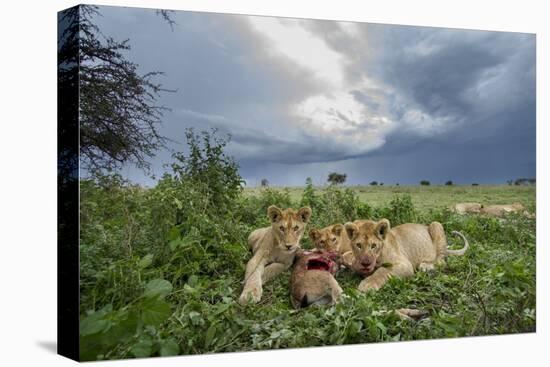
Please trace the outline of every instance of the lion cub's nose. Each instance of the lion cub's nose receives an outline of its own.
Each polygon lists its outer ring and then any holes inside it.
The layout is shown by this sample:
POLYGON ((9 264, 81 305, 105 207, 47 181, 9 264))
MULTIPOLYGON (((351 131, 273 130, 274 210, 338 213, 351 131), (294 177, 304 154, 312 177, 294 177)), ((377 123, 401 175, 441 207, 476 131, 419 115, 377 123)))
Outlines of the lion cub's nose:
POLYGON ((287 250, 289 250, 294 246, 292 245, 287 244, 285 245, 287 250))
POLYGON ((371 261, 368 259, 362 259, 361 261, 361 265, 365 267, 367 267, 371 265, 371 261))

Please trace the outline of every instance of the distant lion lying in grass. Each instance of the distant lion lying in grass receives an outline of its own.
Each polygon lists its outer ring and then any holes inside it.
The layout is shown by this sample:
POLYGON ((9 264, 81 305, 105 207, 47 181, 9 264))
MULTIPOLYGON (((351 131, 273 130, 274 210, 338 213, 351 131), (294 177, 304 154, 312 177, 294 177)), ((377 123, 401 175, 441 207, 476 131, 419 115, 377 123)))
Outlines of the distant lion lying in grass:
POLYGON ((535 216, 529 213, 521 203, 514 203, 512 204, 496 205, 482 206, 480 213, 481 214, 497 217, 503 217, 508 214, 513 213, 520 213, 531 218, 535 216))
POLYGON ((451 207, 450 210, 458 214, 480 214, 495 217, 501 218, 510 213, 520 213, 530 218, 534 218, 534 215, 529 213, 521 203, 506 204, 498 205, 489 205, 487 206, 479 203, 471 202, 465 203, 458 203, 451 207))
POLYGON ((429 226, 409 223, 390 228, 390 223, 388 219, 383 219, 377 222, 369 220, 359 220, 345 224, 345 229, 350 239, 355 258, 352 269, 365 277, 359 285, 358 289, 363 292, 370 290, 376 290, 383 286, 391 276, 408 277, 413 275, 416 270, 428 271, 434 269, 434 265, 441 265, 445 263, 444 256, 451 255, 463 256, 469 245, 467 240, 461 232, 453 231, 455 235, 461 237, 464 242, 464 247, 459 250, 448 250, 446 236, 442 225, 438 222, 432 222, 429 226))
POLYGON ((464 203, 458 203, 451 207, 450 210, 458 214, 471 214, 475 213, 476 214, 480 213, 481 210, 483 206, 482 204, 475 202, 466 202, 464 203))
POLYGON ((249 302, 256 303, 260 301, 263 289, 262 285, 289 268, 293 264, 296 252, 300 247, 300 241, 313 211, 308 207, 303 207, 296 211, 290 208, 284 210, 272 205, 266 210, 271 226, 254 230, 248 237, 248 243, 254 254, 247 264, 245 274, 243 291, 238 301, 243 306, 249 302))

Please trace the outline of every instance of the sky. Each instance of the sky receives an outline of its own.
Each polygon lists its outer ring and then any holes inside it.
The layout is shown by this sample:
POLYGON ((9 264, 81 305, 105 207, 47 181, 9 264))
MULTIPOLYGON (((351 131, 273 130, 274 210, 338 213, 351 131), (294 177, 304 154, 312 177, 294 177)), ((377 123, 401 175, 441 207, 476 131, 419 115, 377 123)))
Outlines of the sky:
MULTIPOLYGON (((439 185, 451 179, 456 184, 498 184, 520 177, 535 177, 536 75, 534 34, 391 25, 177 11, 171 15, 176 24, 172 29, 154 10, 100 6, 101 15, 94 20, 104 34, 119 40, 128 39, 132 48, 126 56, 138 64, 141 72, 161 71, 166 74, 157 80, 176 93, 164 93, 158 102, 171 110, 164 115, 160 133, 174 141, 151 160, 152 172, 158 177, 163 173, 173 150, 185 151, 184 132, 188 126, 204 131, 213 127, 232 136, 226 151, 237 161, 247 186, 257 186, 264 177, 275 186, 301 186, 309 176, 318 185, 325 184, 328 172, 346 173, 348 185, 367 184, 373 180, 387 184, 418 184, 422 179, 439 185)), ((122 169, 122 174, 138 184, 153 185, 153 179, 130 165, 122 169)))

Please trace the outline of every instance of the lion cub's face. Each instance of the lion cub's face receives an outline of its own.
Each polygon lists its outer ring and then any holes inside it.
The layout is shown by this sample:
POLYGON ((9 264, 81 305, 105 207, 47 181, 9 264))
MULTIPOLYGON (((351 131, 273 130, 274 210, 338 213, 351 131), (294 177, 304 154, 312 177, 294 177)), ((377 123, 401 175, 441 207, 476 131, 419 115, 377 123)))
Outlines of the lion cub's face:
POLYGON ((345 229, 350 239, 355 259, 353 265, 354 270, 364 275, 372 273, 375 269, 386 239, 387 234, 390 229, 390 223, 387 219, 383 219, 377 222, 373 221, 365 221, 359 224, 351 223, 345 223, 345 229))
POLYGON ((342 224, 336 224, 320 229, 311 229, 309 233, 310 238, 311 238, 315 248, 320 250, 327 251, 338 251, 340 248, 342 243, 347 239, 347 235, 342 224))
POLYGON ((268 209, 268 218, 270 219, 274 235, 277 239, 278 245, 280 249, 291 252, 297 250, 300 246, 300 240, 304 233, 305 227, 311 216, 312 210, 308 207, 303 207, 296 211, 290 208, 283 210, 275 206, 270 206, 268 209))

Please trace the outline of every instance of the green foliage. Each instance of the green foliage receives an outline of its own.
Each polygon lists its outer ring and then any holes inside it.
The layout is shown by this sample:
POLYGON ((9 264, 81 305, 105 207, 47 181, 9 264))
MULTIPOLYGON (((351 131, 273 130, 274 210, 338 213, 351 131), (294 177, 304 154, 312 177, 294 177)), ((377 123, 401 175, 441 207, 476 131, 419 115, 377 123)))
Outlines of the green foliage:
POLYGON ((301 206, 308 206, 313 207, 315 202, 316 203, 318 199, 315 193, 315 191, 313 185, 312 180, 309 176, 306 180, 306 185, 302 193, 301 206))
POLYGON ((189 154, 178 152, 173 154, 174 161, 171 165, 173 175, 167 175, 179 184, 187 184, 200 191, 208 203, 222 211, 227 211, 231 205, 241 192, 243 181, 238 171, 239 167, 232 157, 226 155, 223 150, 229 141, 229 137, 226 139, 218 137, 215 128, 210 132, 204 131, 196 135, 191 127, 185 132, 189 154))
POLYGON ((322 227, 336 223, 343 223, 354 220, 358 218, 366 218, 371 217, 373 210, 368 204, 360 202, 355 191, 349 188, 344 189, 331 185, 318 193, 314 189, 310 179, 308 179, 300 201, 300 206, 309 206, 316 215, 312 217, 312 226, 322 227))
POLYGON ((109 303, 96 311, 90 310, 81 318, 80 329, 81 358, 85 360, 106 359, 116 357, 126 357, 130 355, 136 357, 146 357, 158 354, 162 351, 163 355, 173 355, 179 353, 179 346, 170 338, 166 338, 164 333, 158 329, 172 314, 172 309, 170 304, 163 299, 172 291, 172 285, 164 279, 154 279, 145 284, 143 293, 133 301, 118 309, 113 309, 113 305, 109 303), (119 349, 121 345, 125 345, 123 349, 119 349))
POLYGON ((290 197, 289 189, 278 190, 270 188, 262 188, 257 196, 242 197, 234 211, 233 210, 233 215, 238 215, 242 223, 247 224, 253 227, 264 226, 268 225, 267 216, 267 210, 270 205, 275 205, 281 208, 290 207, 294 205, 290 197))
POLYGON ((396 196, 392 199, 387 207, 384 207, 377 210, 376 215, 377 219, 385 218, 389 219, 392 226, 394 226, 405 223, 413 222, 417 222, 418 216, 413 204, 412 199, 410 195, 402 195, 400 196, 396 196))
MULTIPOLYGON (((358 189, 336 187, 314 188, 310 179, 296 197, 290 189, 262 188, 253 195, 243 195, 235 166, 220 155, 210 139, 211 148, 201 148, 176 161, 173 171, 162 178, 155 187, 147 189, 129 184, 118 176, 103 177, 95 181, 81 181, 81 358, 86 360, 160 356, 373 342, 527 332, 535 331, 535 220, 514 214, 503 220, 479 216, 458 216, 443 208, 418 209, 415 203, 418 192, 384 188, 390 194, 377 202, 361 200, 358 189), (345 271, 337 276, 345 294, 342 303, 332 307, 315 307, 297 311, 290 307, 288 293, 288 272, 265 285, 262 303, 246 307, 239 306, 236 301, 241 290, 245 264, 251 255, 246 244, 248 234, 254 229, 269 224, 266 215, 267 207, 274 204, 283 207, 311 206, 313 210, 312 226, 321 226, 360 218, 371 219, 389 218, 393 226, 407 222, 427 223, 440 220, 448 234, 455 229, 463 232, 470 241, 470 248, 464 257, 448 257, 446 266, 428 274, 420 273, 409 279, 393 279, 378 292, 365 295, 356 291, 360 277, 345 271), (385 311, 403 307, 424 309, 429 312, 429 317, 419 322, 404 321, 385 311)), ((457 188, 453 186, 444 190, 470 190, 478 194, 482 188, 457 188)), ((460 241, 449 235, 450 246, 461 246, 460 241)), ((527 208, 534 210, 534 197, 527 208)), ((422 190, 438 190, 425 186, 422 190)))

